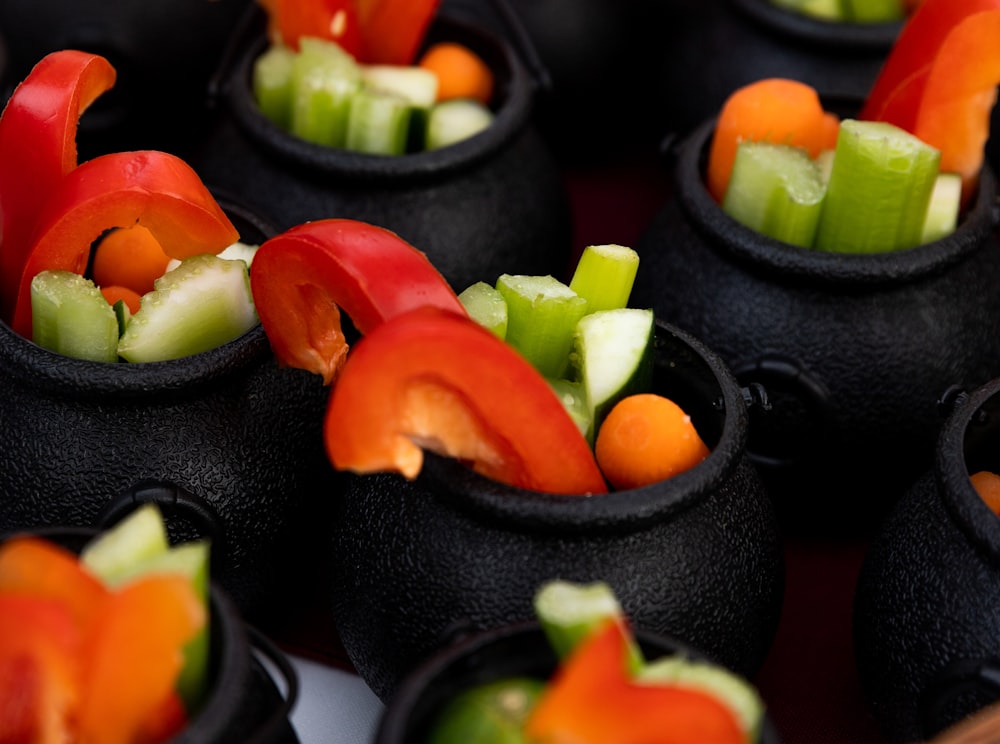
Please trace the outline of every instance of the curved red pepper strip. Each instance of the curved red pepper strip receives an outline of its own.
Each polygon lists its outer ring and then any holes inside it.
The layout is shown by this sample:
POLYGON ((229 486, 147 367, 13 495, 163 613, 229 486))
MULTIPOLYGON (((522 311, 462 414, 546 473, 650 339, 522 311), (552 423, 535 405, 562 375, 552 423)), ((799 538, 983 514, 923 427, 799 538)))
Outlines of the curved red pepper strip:
POLYGON ((609 622, 595 630, 563 664, 528 718, 525 731, 529 740, 557 744, 651 744, 744 744, 749 738, 741 729, 735 714, 711 694, 689 688, 652 683, 635 683, 626 673, 626 640, 620 624, 609 622))
POLYGON ((196 173, 186 162, 171 154, 157 151, 134 151, 103 155, 83 163, 66 175, 52 193, 39 217, 34 244, 29 253, 21 276, 12 326, 16 332, 31 338, 31 281, 41 270, 62 269, 83 273, 86 268, 92 243, 107 229, 141 223, 151 231, 169 256, 179 259, 202 253, 217 253, 238 239, 240 234, 196 173))
POLYGON ((355 345, 332 390, 325 421, 325 441, 328 454, 335 468, 365 473, 391 470, 413 479, 422 468, 424 448, 468 462, 476 472, 512 486, 553 493, 576 494, 604 493, 608 490, 590 447, 547 381, 513 348, 467 316, 425 305, 382 322, 355 345))
POLYGON ((440 0, 356 0, 362 40, 363 61, 369 63, 408 65, 414 64, 420 46, 440 4, 440 0))
POLYGON ((59 181, 77 165, 76 133, 80 115, 95 99, 114 85, 116 72, 109 62, 100 56, 72 50, 50 53, 39 62, 13 92, 0 118, 0 213, 0 315, 10 321, 23 268, 38 214, 59 181))
POLYGON ((464 308, 450 285, 424 254, 388 229, 356 220, 329 218, 297 225, 264 242, 255 254, 250 286, 261 322, 279 364, 305 369, 322 376, 326 384, 332 383, 349 349, 341 328, 340 309, 344 310, 360 333, 367 333, 389 317, 423 305, 431 305, 464 314, 464 308))

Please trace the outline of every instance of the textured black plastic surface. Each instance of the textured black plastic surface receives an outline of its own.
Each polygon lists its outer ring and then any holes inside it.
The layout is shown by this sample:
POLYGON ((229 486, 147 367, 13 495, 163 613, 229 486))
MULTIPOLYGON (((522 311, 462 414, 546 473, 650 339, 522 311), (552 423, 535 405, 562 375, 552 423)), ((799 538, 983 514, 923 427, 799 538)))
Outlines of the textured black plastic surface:
POLYGON ((646 229, 636 247, 642 262, 632 302, 654 307, 659 316, 700 338, 726 361, 742 384, 758 381, 767 389, 773 409, 756 411, 751 423, 750 449, 781 512, 796 529, 845 531, 871 528, 884 511, 928 465, 943 416, 937 403, 951 386, 975 387, 1000 373, 1000 337, 995 330, 1000 314, 1000 252, 995 230, 998 218, 994 175, 985 168, 972 209, 955 233, 938 242, 907 250, 864 256, 805 250, 764 237, 727 217, 705 189, 701 170, 715 120, 707 121, 678 146, 674 194, 646 229))
POLYGON ((649 487, 599 496, 558 496, 515 489, 479 476, 455 461, 429 455, 415 483, 387 474, 351 478, 332 525, 336 568, 333 587, 334 617, 345 650, 364 680, 385 700, 404 673, 444 643, 453 628, 490 628, 533 618, 531 600, 538 587, 549 578, 609 581, 636 626, 675 636, 750 677, 757 670, 772 642, 783 598, 784 563, 773 506, 744 450, 748 419, 743 393, 720 360, 699 342, 667 326, 657 328, 656 390, 676 400, 690 415, 713 453, 696 468, 649 487))
POLYGON ((339 217, 358 219, 391 229, 426 254, 458 292, 479 280, 493 283, 501 273, 551 274, 566 276, 572 243, 568 195, 552 156, 532 126, 535 85, 510 46, 474 26, 440 18, 430 28, 427 44, 442 38, 461 41, 479 52, 495 72, 498 104, 496 120, 486 131, 447 148, 401 156, 378 156, 315 145, 286 133, 260 114, 250 88, 252 62, 267 45, 262 24, 255 25, 220 88, 217 113, 201 146, 188 159, 207 183, 229 191, 270 218, 281 229, 313 219, 339 217))
POLYGON ((894 508, 865 557, 855 593, 853 627, 856 660, 866 700, 886 732, 896 742, 924 741, 966 715, 1000 698, 1000 646, 1000 522, 975 491, 968 476, 982 469, 1000 472, 1000 379, 994 379, 959 401, 943 427, 933 463, 894 508))

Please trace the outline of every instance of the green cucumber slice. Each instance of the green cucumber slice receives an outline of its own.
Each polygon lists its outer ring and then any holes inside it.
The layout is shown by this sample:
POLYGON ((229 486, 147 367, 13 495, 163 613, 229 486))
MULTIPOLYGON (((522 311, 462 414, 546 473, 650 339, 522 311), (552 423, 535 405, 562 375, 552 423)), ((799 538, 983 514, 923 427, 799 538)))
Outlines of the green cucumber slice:
POLYGON ((438 715, 426 740, 428 744, 527 744, 523 731, 529 715, 545 689, 545 682, 536 678, 518 676, 484 683, 462 691, 446 705, 438 715))
POLYGON ((913 247, 921 243, 926 212, 939 171, 940 151, 900 128, 884 122, 844 119, 841 124, 823 207, 816 232, 815 247, 824 250, 852 253, 882 252, 913 247))
POLYGON ((581 433, 586 437, 591 430, 592 424, 591 412, 587 403, 585 391, 581 382, 565 379, 549 379, 548 381, 572 419, 576 424, 581 433))
POLYGON ((592 442, 609 410, 620 400, 628 395, 650 391, 652 384, 655 327, 654 314, 651 309, 621 308, 588 314, 578 322, 573 343, 572 362, 576 371, 576 378, 582 381, 591 418, 591 429, 587 438, 592 442))
POLYGON ((296 54, 291 48, 278 44, 271 44, 254 62, 252 73, 252 89, 255 100, 262 113, 270 120, 283 129, 289 129, 292 93, 291 84, 296 54))
POLYGON ((844 21, 862 24, 867 23, 888 23, 903 20, 905 16, 905 9, 901 0, 842 0, 844 8, 844 21))
POLYGON ((469 286, 457 296, 471 318, 481 325, 490 330, 502 340, 506 338, 508 319, 507 304, 499 290, 486 282, 480 281, 469 286))
MULTIPOLYGON (((538 589, 533 600, 534 612, 549 642, 559 659, 566 659, 589 634, 609 620, 613 620, 628 628, 627 619, 616 595, 610 585, 602 581, 581 583, 557 579, 546 582, 538 589)), ((628 636, 627 662, 630 673, 637 673, 644 664, 643 654, 629 631, 628 636)))
POLYGON ((247 332, 259 322, 250 289, 248 268, 243 261, 222 259, 215 255, 205 254, 186 259, 177 267, 156 280, 153 290, 142 297, 139 310, 134 314, 118 344, 118 355, 130 362, 151 362, 179 358, 211 349, 234 339, 247 332))
POLYGON ((291 96, 289 132, 305 140, 330 147, 343 147, 346 140, 350 109, 353 98, 362 85, 360 68, 354 58, 334 42, 304 36, 300 41, 300 50, 294 59, 291 80, 291 96))
POLYGON ((363 82, 367 88, 395 94, 405 99, 415 108, 430 109, 436 102, 438 86, 437 76, 429 70, 416 66, 381 64, 365 64, 360 67, 363 82))
POLYGON ((169 540, 160 509, 153 503, 145 503, 136 508, 118 523, 89 542, 80 553, 80 560, 89 570, 111 586, 119 585, 133 574, 135 564, 167 552, 169 540))
POLYGON ((62 355, 91 361, 106 362, 118 362, 119 323, 114 309, 107 301, 92 280, 74 272, 63 270, 46 270, 36 274, 31 283, 32 341, 38 345, 62 355))
POLYGON ((812 247, 823 204, 826 189, 819 168, 804 149, 790 146, 765 142, 744 141, 738 145, 729 184, 722 205, 724 211, 739 222, 764 235, 801 247, 812 247))
POLYGON ((583 249, 568 287, 587 300, 590 312, 622 308, 626 306, 632 291, 639 264, 639 254, 630 247, 615 244, 589 245, 583 249))
POLYGON ((355 92, 350 107, 344 144, 345 148, 353 151, 382 155, 400 155, 405 153, 408 147, 411 116, 413 109, 410 103, 397 94, 362 87, 355 92))
POLYGON ((508 322, 506 340, 537 368, 544 377, 557 379, 565 376, 578 322, 588 311, 587 301, 575 293, 569 286, 549 275, 540 276, 502 274, 495 284, 507 305, 508 322))
POLYGON ((952 233, 956 229, 961 205, 962 183, 961 175, 954 173, 940 173, 933 188, 923 226, 921 243, 929 243, 940 239, 952 233))
POLYGON ((694 689, 709 693, 724 703, 733 711, 750 741, 758 741, 764 717, 765 705, 756 689, 742 678, 717 664, 675 656, 665 656, 647 663, 637 674, 636 682, 642 684, 666 684, 694 689))
POLYGON ((491 125, 494 117, 493 113, 486 105, 471 99, 452 99, 436 103, 429 111, 426 128, 425 149, 432 150, 451 145, 479 133, 491 125))

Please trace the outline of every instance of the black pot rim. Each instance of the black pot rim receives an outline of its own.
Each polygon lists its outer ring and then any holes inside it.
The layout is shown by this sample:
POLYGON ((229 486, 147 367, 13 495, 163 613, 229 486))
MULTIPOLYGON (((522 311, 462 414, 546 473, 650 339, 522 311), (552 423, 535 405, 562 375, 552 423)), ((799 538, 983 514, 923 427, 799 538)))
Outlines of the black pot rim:
POLYGON ((516 488, 482 476, 456 460, 428 453, 417 484, 458 510, 468 511, 493 524, 507 524, 527 531, 598 532, 604 535, 641 529, 670 518, 693 507, 719 490, 745 458, 749 415, 742 389, 723 360, 698 339, 665 321, 656 320, 658 341, 668 341, 686 348, 710 371, 719 397, 711 403, 725 414, 719 437, 707 458, 694 468, 649 486, 597 495, 574 495, 552 494, 516 488))
POLYGON ((718 118, 714 117, 700 125, 679 144, 675 180, 677 198, 681 206, 711 246, 720 252, 791 282, 809 282, 868 288, 889 286, 908 282, 943 271, 978 251, 991 249, 991 236, 999 221, 996 178, 989 164, 984 161, 977 192, 970 208, 955 232, 937 241, 908 249, 863 255, 804 249, 763 235, 727 216, 708 191, 703 176, 708 147, 718 118))
POLYGON ((332 148, 305 141, 286 132, 264 116, 254 101, 251 85, 253 63, 269 42, 260 28, 235 63, 227 86, 225 101, 239 128, 265 152, 273 157, 314 174, 361 183, 387 182, 394 185, 432 178, 440 178, 472 167, 504 147, 523 130, 530 117, 535 93, 534 81, 509 42, 470 22, 438 15, 432 23, 425 45, 437 39, 457 39, 481 53, 493 69, 498 89, 495 95, 500 102, 494 120, 488 128, 476 135, 453 145, 435 150, 396 156, 383 156, 332 148))
POLYGON ((828 21, 783 8, 768 0, 729 0, 737 11, 771 32, 800 44, 845 53, 864 51, 875 53, 887 53, 897 37, 903 25, 901 21, 876 23, 851 23, 828 21))

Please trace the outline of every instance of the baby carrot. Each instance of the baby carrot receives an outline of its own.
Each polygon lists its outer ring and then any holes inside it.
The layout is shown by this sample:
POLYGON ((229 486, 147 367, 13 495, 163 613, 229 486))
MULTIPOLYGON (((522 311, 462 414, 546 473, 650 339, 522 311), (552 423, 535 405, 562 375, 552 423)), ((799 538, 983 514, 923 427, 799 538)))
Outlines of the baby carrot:
POLYGON ((701 462, 710 452, 693 425, 690 417, 673 400, 656 394, 644 393, 625 397, 612 408, 599 429, 595 446, 595 454, 598 464, 607 480, 618 490, 637 488, 663 480, 689 469, 701 462))
POLYGON ((94 281, 98 286, 126 286, 141 295, 152 290, 154 281, 164 273, 170 259, 151 232, 142 225, 137 224, 131 227, 115 229, 102 238, 95 250, 92 273, 94 281))
POLYGON ((136 313, 139 308, 141 297, 137 292, 127 287, 119 285, 112 285, 100 287, 100 291, 110 305, 114 306, 118 300, 123 300, 132 314, 136 313))
POLYGON ((438 100, 442 101, 457 98, 470 98, 487 105, 491 98, 494 84, 492 71, 478 55, 466 46, 453 42, 440 42, 430 47, 419 60, 419 66, 434 73, 438 79, 438 100))
POLYGON ((974 487, 979 495, 990 509, 996 514, 1000 515, 1000 475, 987 471, 979 471, 971 476, 971 480, 974 487))
POLYGON ((707 169, 707 182, 710 193, 720 204, 723 200, 739 143, 746 140, 761 141, 798 146, 806 149, 811 157, 816 157, 821 151, 835 147, 839 120, 837 116, 824 110, 816 90, 807 84, 794 80, 782 78, 766 78, 744 86, 731 94, 722 107, 711 144, 707 169))

